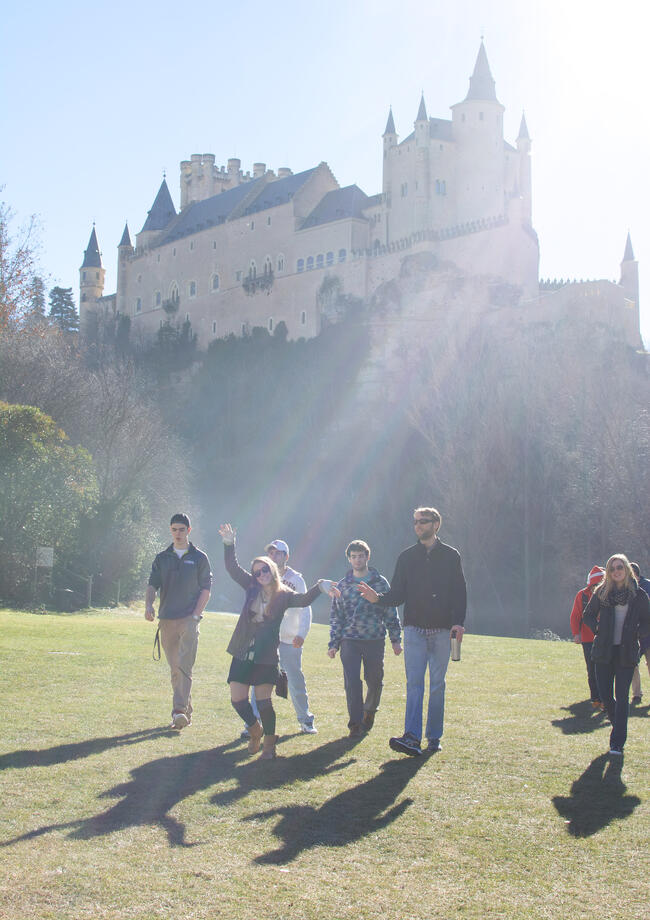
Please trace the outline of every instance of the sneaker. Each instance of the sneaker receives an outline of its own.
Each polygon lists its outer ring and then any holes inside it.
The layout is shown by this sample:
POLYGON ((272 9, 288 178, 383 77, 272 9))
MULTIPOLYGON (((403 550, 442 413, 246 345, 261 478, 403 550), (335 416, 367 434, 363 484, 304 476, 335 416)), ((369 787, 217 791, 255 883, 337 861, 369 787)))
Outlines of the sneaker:
POLYGON ((248 727, 245 727, 241 733, 240 736, 240 740, 243 740, 248 741, 250 738, 250 733, 248 729, 248 727))
POLYGON ((640 704, 642 700, 642 696, 640 695, 636 695, 634 696, 633 696, 631 701, 633 705, 638 705, 640 704))
POLYGON ((300 729, 302 733, 311 734, 317 734, 317 729, 312 721, 310 722, 306 722, 300 723, 300 729))
POLYGON ((442 750, 440 739, 434 738, 428 740, 426 751, 429 754, 433 754, 441 751, 442 750))
POLYGON ((370 731, 374 724, 375 717, 375 713, 370 711, 365 711, 363 717, 363 726, 366 731, 370 731))
POLYGON ((354 738, 360 738, 363 734, 363 730, 361 724, 357 723, 353 723, 353 724, 349 726, 349 737, 354 738))
POLYGON ((410 733, 405 733, 402 737, 393 737, 389 739, 389 745, 392 750, 411 756, 418 756, 422 754, 420 744, 420 740, 410 733))
POLYGON ((176 712, 172 714, 172 722, 170 727, 177 730, 180 730, 189 725, 191 720, 188 717, 184 712, 176 712))
POLYGON ((621 749, 617 749, 612 747, 609 751, 609 755, 619 756, 623 756, 623 752, 621 749))

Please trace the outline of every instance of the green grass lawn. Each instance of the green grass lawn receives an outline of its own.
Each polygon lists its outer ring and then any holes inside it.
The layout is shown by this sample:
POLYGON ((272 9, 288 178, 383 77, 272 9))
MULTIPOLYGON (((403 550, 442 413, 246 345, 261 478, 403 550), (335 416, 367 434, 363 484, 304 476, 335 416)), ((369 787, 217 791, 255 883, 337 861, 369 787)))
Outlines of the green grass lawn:
MULTIPOLYGON (((297 918, 373 918, 411 920, 438 918, 640 918, 648 915, 649 759, 647 704, 632 710, 624 764, 616 771, 606 757, 608 730, 602 715, 591 715, 581 648, 568 643, 466 636, 461 663, 449 663, 444 750, 434 757, 406 758, 389 751, 388 736, 402 733, 405 690, 403 663, 387 646, 384 697, 372 732, 356 744, 348 741, 341 664, 326 657, 327 629, 314 625, 305 648, 304 665, 319 734, 299 735, 291 702, 278 700, 279 757, 272 763, 248 757, 225 681, 229 659, 225 652, 233 617, 208 613, 202 624, 193 695, 194 724, 180 734, 167 732, 170 704, 168 668, 150 659, 154 629, 138 612, 122 610, 65 615, 0 612, 3 735, 0 744, 0 915, 4 920, 42 918, 142 918, 265 920, 297 918)), ((643 667, 644 698, 650 700, 650 683, 643 667)))

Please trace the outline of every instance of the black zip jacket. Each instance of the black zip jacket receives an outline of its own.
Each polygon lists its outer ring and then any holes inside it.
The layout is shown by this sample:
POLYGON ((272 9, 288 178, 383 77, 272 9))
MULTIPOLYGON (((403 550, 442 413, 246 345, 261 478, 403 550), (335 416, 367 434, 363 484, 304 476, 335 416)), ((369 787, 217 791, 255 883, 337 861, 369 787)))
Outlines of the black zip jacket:
POLYGON ((186 617, 192 614, 201 591, 211 589, 212 577, 208 557, 190 542, 187 552, 179 559, 174 550, 172 544, 156 556, 152 566, 149 584, 160 591, 159 619, 173 619, 186 617))
MULTIPOLYGON (((624 621, 620 649, 619 664, 628 667, 634 667, 638 664, 640 650, 645 651, 650 645, 650 602, 644 589, 638 588, 634 596, 628 603, 628 610, 624 621)), ((615 616, 615 608, 602 603, 597 589, 592 596, 584 612, 583 621, 594 633, 591 656, 593 662, 610 663, 612 659, 615 616)))

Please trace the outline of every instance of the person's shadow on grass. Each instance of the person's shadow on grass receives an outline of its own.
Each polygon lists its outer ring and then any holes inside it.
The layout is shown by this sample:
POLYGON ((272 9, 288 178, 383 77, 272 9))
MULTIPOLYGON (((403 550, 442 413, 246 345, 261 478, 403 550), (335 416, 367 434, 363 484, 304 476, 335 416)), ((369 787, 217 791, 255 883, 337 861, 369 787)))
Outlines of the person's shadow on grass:
POLYGON ((575 837, 586 837, 592 835, 608 825, 614 820, 628 818, 642 801, 636 796, 626 794, 626 787, 621 778, 622 757, 610 758, 606 753, 596 757, 579 778, 573 783, 568 797, 557 796, 552 799, 553 804, 560 815, 566 819, 568 832, 575 837))
POLYGON ((564 734, 580 734, 593 732, 605 724, 607 717, 605 712, 601 710, 595 711, 590 700, 572 703, 568 706, 562 707, 562 711, 571 713, 568 717, 552 720, 550 724, 561 729, 564 734))
POLYGON ((284 842, 279 848, 256 857, 253 861, 258 864, 283 864, 293 860, 307 849, 320 846, 344 846, 380 830, 399 818, 414 801, 408 797, 395 805, 395 801, 411 779, 429 758, 417 757, 390 761, 381 765, 381 772, 366 782, 345 790, 318 807, 294 805, 251 814, 244 820, 255 821, 276 816, 282 816, 272 832, 284 842))
POLYGON ((31 749, 16 750, 0 756, 0 771, 11 768, 19 769, 37 766, 50 766, 84 758, 101 753, 112 748, 139 743, 169 733, 169 729, 165 727, 156 727, 126 734, 88 739, 83 741, 59 745, 41 750, 31 749))

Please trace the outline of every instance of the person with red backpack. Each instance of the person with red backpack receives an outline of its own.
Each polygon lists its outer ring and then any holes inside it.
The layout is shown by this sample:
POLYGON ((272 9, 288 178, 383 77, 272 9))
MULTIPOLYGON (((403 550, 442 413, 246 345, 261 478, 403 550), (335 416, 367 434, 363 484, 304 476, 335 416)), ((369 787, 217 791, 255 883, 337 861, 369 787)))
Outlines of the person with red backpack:
POLYGON ((583 623, 583 613, 593 593, 595 586, 601 582, 605 573, 603 568, 595 565, 587 576, 587 585, 576 594, 570 616, 570 626, 574 643, 581 643, 586 664, 589 688, 592 705, 595 710, 603 710, 604 706, 600 699, 595 673, 595 664, 591 659, 591 652, 594 635, 591 629, 583 623))

